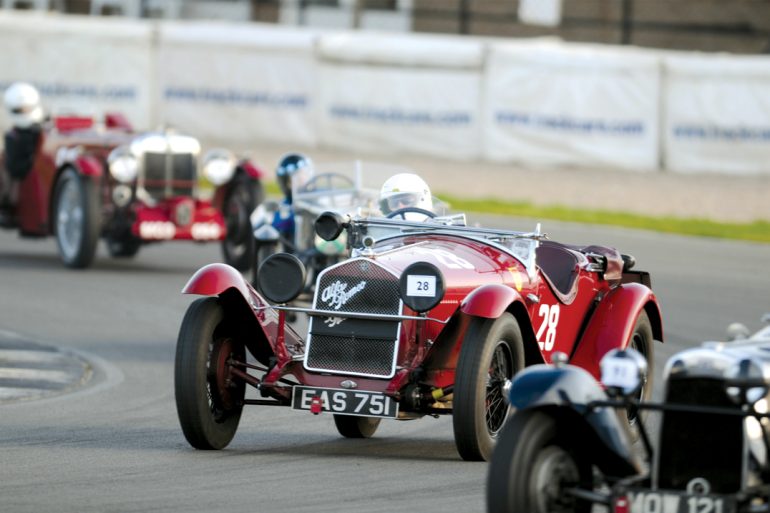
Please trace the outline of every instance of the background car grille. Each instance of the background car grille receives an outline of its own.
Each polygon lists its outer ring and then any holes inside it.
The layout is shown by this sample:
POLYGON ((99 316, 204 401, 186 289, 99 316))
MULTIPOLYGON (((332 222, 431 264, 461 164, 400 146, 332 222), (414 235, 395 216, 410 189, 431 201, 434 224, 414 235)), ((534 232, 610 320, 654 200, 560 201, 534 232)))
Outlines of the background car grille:
POLYGON ((334 312, 353 312, 392 315, 399 315, 403 309, 398 290, 398 282, 395 276, 378 265, 367 259, 356 259, 326 270, 319 277, 314 304, 314 308, 331 312, 329 318, 314 317, 310 323, 305 366, 308 370, 379 377, 390 377, 394 372, 400 322, 368 319, 335 319, 334 312), (344 294, 359 287, 358 291, 346 298, 344 294))
MULTIPOLYGON (((743 417, 702 413, 668 411, 664 413, 661 425, 658 471, 658 486, 663 488, 684 490, 691 479, 701 477, 710 481, 712 493, 735 493, 740 489, 743 472, 743 417)), ((739 409, 726 395, 724 381, 713 379, 699 379, 671 378, 668 383, 666 403, 673 403, 739 409)))
POLYGON ((196 179, 196 164, 195 155, 188 153, 160 153, 148 152, 144 154, 143 171, 144 187, 151 196, 156 199, 181 195, 192 195, 196 179))

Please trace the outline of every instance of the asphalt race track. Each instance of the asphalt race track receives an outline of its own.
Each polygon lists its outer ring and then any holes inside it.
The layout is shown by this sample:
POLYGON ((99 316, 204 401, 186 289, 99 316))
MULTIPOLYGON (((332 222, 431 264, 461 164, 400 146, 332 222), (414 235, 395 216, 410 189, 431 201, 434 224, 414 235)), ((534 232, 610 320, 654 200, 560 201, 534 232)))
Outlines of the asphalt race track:
MULTIPOLYGON (((183 438, 176 416, 173 391, 173 364, 176 335, 185 310, 193 298, 179 294, 187 279, 201 266, 221 259, 219 246, 170 243, 143 248, 134 260, 110 260, 102 247, 93 268, 83 271, 67 270, 59 263, 54 240, 22 240, 11 232, 0 232, 0 342, 16 351, 57 348, 69 376, 88 372, 86 385, 54 387, 40 382, 45 397, 0 398, 0 512, 211 512, 215 511, 284 512, 483 512, 486 464, 461 462, 454 448, 450 418, 383 423, 373 440, 347 440, 337 435, 331 415, 314 416, 281 408, 247 407, 233 443, 224 452, 193 451, 183 438)), ((760 316, 770 310, 770 246, 545 222, 542 228, 558 241, 612 245, 637 257, 638 268, 649 270, 663 309, 666 344, 656 347, 657 377, 670 353, 703 340, 721 338, 728 323, 741 320, 753 330, 760 328, 760 316)), ((485 218, 481 224, 533 230, 535 221, 485 218)), ((0 354, 0 367, 28 368, 24 363, 0 354)), ((36 370, 57 370, 36 364, 36 370)))

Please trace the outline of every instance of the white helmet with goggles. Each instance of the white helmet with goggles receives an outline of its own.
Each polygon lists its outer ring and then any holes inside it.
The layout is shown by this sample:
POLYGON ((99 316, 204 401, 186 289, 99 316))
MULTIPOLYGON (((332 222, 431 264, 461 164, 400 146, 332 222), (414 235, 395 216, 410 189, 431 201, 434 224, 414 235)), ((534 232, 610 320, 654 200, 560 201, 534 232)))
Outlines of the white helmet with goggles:
POLYGON ((425 181, 416 174, 408 173, 401 173, 388 178, 382 186, 379 199, 381 212, 386 215, 403 208, 412 207, 432 211, 433 205, 431 192, 429 187, 425 181))
POLYGON ((40 104, 40 97, 39 93, 35 87, 27 83, 21 82, 16 82, 7 88, 4 95, 4 104, 9 114, 12 125, 17 128, 29 128, 34 125, 42 122, 44 117, 42 108, 40 104))

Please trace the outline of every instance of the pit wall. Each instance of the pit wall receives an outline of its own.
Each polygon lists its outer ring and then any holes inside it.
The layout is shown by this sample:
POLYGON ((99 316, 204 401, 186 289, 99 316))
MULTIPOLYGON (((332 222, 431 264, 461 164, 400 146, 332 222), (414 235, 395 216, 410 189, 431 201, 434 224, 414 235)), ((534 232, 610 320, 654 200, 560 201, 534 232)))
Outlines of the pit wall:
MULTIPOLYGON (((98 115, 110 110, 123 112, 141 130, 169 124, 204 140, 227 141, 235 147, 278 143, 304 150, 321 147, 384 155, 410 153, 464 161, 481 160, 535 166, 609 167, 648 172, 664 170, 679 173, 770 174, 770 56, 682 53, 603 45, 569 44, 551 39, 523 40, 367 32, 322 31, 256 23, 158 21, 17 12, 0 12, 0 89, 17 80, 30 81, 39 87, 49 113, 76 112, 98 115)), ((2 111, 0 128, 9 126, 2 111)))

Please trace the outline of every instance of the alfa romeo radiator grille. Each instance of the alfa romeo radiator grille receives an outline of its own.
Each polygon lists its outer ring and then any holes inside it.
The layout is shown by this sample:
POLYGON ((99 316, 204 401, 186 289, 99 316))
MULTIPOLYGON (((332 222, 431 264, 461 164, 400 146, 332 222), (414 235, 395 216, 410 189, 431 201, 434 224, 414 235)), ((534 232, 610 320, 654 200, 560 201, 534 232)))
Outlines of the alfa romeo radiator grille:
POLYGON ((369 259, 355 259, 328 269, 322 273, 318 280, 314 305, 315 309, 329 311, 329 317, 313 317, 310 322, 305 365, 308 370, 377 377, 391 377, 394 372, 400 322, 389 320, 348 318, 335 316, 335 312, 346 313, 362 313, 380 315, 399 315, 403 309, 399 294, 397 277, 369 259))

